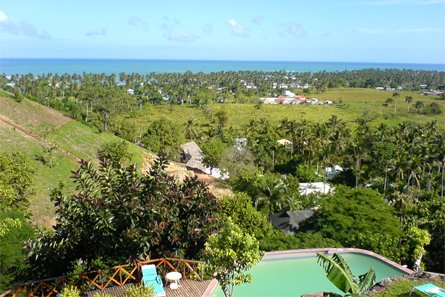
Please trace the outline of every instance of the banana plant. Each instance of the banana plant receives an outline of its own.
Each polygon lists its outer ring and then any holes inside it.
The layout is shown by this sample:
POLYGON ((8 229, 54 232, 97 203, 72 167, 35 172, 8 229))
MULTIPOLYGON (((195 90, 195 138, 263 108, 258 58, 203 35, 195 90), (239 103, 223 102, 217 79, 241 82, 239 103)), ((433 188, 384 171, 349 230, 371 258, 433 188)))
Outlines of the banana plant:
POLYGON ((327 278, 339 289, 347 296, 356 297, 365 295, 360 295, 371 289, 375 282, 376 277, 374 269, 370 268, 368 272, 357 277, 354 277, 349 267, 343 258, 343 257, 335 253, 333 254, 331 258, 322 254, 317 253, 317 262, 320 264, 327 274, 327 278))

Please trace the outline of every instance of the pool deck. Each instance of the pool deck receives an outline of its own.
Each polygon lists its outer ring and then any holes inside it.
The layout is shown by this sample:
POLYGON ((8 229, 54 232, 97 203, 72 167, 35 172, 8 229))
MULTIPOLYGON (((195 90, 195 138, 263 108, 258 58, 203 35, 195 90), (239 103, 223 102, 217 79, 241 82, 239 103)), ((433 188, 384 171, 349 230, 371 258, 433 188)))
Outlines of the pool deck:
MULTIPOLYGON (((318 253, 324 254, 343 253, 353 253, 366 255, 371 257, 376 258, 385 263, 409 275, 410 275, 416 272, 382 256, 370 251, 362 249, 354 248, 316 248, 314 249, 300 249, 277 251, 267 252, 263 258, 263 260, 268 260, 292 258, 301 257, 309 257, 314 256, 318 253)), ((217 287, 218 283, 214 278, 208 286, 205 292, 201 297, 211 297, 214 291, 217 287)))
MULTIPOLYGON (((212 284, 212 281, 201 281, 185 280, 181 280, 178 289, 172 290, 168 286, 164 287, 165 292, 167 297, 198 297, 205 296, 206 289, 212 284)), ((134 284, 129 284, 124 286, 118 287, 118 286, 107 288, 102 291, 101 290, 91 291, 85 295, 89 297, 93 297, 97 293, 103 294, 107 293, 112 296, 121 297, 125 297, 125 291, 134 284)))

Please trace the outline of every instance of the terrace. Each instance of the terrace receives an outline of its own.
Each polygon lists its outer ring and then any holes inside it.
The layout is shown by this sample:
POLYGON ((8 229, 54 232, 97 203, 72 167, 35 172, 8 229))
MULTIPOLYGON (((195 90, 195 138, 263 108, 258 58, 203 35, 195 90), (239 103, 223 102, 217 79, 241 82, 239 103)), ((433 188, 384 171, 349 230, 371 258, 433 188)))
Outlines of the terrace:
POLYGON ((192 297, 209 296, 210 294, 205 295, 207 287, 213 282, 209 280, 204 280, 202 270, 199 265, 204 262, 172 258, 160 258, 134 262, 134 263, 117 266, 107 269, 89 272, 85 272, 76 278, 65 276, 43 280, 27 282, 3 293, 0 297, 15 297, 22 296, 35 297, 39 296, 44 297, 57 296, 65 285, 74 285, 80 289, 85 296, 93 296, 97 293, 108 293, 114 296, 125 296, 125 291, 131 286, 140 283, 142 278, 141 269, 142 265, 151 264, 156 265, 158 273, 163 279, 165 284, 165 275, 171 271, 176 271, 181 273, 182 277, 180 281, 180 286, 176 289, 170 289, 167 285, 164 289, 167 297, 174 297, 179 296, 192 297))
MULTIPOLYGON (((67 276, 22 284, 7 292, 3 293, 0 297, 31 296, 56 296, 65 284, 74 284, 83 291, 84 295, 91 297, 98 293, 107 293, 113 296, 124 297, 126 289, 141 282, 141 265, 154 264, 157 268, 158 274, 163 278, 166 297, 197 297, 222 296, 216 280, 204 280, 201 265, 204 262, 171 258, 163 258, 135 262, 135 263, 118 266, 105 270, 83 273, 74 281, 67 276), (172 271, 176 271, 182 274, 180 285, 177 289, 171 289, 166 282, 165 274, 172 271)), ((335 288, 327 280, 322 269, 318 269, 315 257, 316 252, 325 254, 340 253, 346 256, 353 272, 360 273, 372 267, 376 268, 377 280, 397 275, 411 275, 413 271, 374 253, 365 250, 350 248, 339 248, 335 249, 311 249, 268 252, 261 262, 250 271, 255 277, 252 283, 239 286, 236 291, 236 296, 243 296, 249 292, 257 295, 267 293, 270 297, 282 290, 281 296, 287 296, 287 293, 292 292, 299 296, 305 293, 313 292, 321 290, 337 292, 335 288), (269 281, 272 274, 282 281, 269 281), (304 282, 294 282, 295 279, 304 279, 304 282), (295 267, 300 267, 296 271, 295 267)))

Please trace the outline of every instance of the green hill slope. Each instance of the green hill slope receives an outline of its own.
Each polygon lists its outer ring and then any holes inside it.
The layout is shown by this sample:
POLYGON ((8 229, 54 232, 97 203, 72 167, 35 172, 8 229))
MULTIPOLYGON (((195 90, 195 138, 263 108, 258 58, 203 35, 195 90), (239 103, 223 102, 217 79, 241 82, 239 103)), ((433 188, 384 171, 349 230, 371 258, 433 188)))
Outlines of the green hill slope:
MULTIPOLYGON (((53 205, 49 199, 49 195, 52 189, 62 182, 70 189, 74 187, 70 179, 71 170, 77 168, 77 159, 94 159, 98 148, 105 143, 122 139, 107 133, 100 133, 88 126, 73 120, 56 111, 26 99, 19 103, 6 96, 0 96, 0 152, 20 152, 26 155, 36 169, 35 184, 35 191, 30 202, 30 208, 34 221, 40 224, 49 225, 53 223, 54 211, 53 205), (52 166, 45 165, 37 158, 45 156, 51 159, 52 166), (54 148, 49 152, 50 147, 54 148)), ((133 161, 141 165, 145 150, 131 143, 129 149, 133 156, 133 161)))

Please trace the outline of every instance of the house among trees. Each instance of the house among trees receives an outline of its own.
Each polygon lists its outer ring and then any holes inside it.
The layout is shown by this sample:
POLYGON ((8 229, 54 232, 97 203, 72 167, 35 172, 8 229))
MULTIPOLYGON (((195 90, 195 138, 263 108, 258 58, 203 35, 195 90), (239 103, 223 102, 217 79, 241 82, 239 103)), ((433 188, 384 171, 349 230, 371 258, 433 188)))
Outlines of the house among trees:
POLYGON ((309 209, 304 210, 294 211, 288 211, 280 213, 275 213, 270 216, 270 221, 273 227, 282 230, 288 234, 294 234, 298 233, 299 227, 302 222, 313 216, 315 210, 309 209))
POLYGON ((330 184, 322 182, 313 182, 309 183, 300 183, 299 185, 300 195, 319 194, 329 194, 333 193, 334 189, 334 188, 330 186, 330 184))
POLYGON ((199 173, 206 173, 206 167, 203 163, 204 156, 201 149, 200 148, 196 143, 192 141, 181 145, 180 147, 181 151, 181 162, 185 164, 187 168, 188 169, 194 171, 199 171, 199 173))
POLYGON ((180 161, 185 164, 186 168, 197 173, 201 173, 210 175, 216 178, 227 178, 227 175, 222 173, 219 168, 212 168, 205 166, 203 162, 204 158, 204 155, 200 147, 193 141, 180 145, 181 153, 181 157, 180 161))

